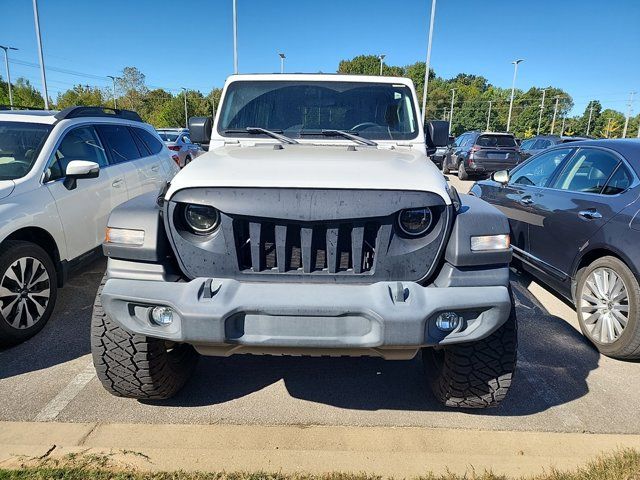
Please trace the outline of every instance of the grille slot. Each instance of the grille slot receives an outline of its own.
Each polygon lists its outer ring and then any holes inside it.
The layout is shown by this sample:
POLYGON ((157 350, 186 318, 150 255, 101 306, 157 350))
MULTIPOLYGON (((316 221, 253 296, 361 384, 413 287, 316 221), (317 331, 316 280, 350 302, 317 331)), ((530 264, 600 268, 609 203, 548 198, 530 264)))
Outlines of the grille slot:
POLYGON ((284 223, 251 219, 235 218, 233 222, 233 231, 239 270, 244 273, 285 273, 290 272, 312 274, 363 274, 371 271, 374 267, 376 243, 380 226, 379 222, 324 224, 284 223))

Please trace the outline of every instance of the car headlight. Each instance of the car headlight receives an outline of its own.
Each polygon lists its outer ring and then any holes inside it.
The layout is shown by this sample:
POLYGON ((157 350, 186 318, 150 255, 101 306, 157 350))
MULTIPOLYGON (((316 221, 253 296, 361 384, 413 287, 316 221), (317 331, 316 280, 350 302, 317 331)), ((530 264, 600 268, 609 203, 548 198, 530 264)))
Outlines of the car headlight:
POLYGON ((184 219, 188 227, 192 229, 194 233, 203 235, 212 233, 218 226, 220 222, 220 214, 218 210, 212 206, 193 204, 189 204, 184 209, 184 219))
POLYGON ((398 216, 398 225, 401 231, 407 235, 412 236, 420 236, 427 232, 431 226, 433 219, 433 215, 431 209, 427 207, 421 207, 423 208, 409 209, 401 211, 398 216))

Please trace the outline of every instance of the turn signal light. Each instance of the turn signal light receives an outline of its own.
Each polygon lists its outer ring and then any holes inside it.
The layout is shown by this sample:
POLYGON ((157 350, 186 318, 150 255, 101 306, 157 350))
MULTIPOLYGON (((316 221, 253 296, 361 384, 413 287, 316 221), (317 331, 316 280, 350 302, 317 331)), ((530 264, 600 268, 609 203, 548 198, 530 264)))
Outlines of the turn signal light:
POLYGON ((502 234, 498 235, 471 236, 471 251, 489 251, 506 250, 510 248, 510 236, 507 234, 502 234))
POLYGON ((135 246, 142 246, 144 243, 144 230, 138 230, 106 227, 105 243, 121 244, 135 246))
POLYGON ((168 146, 168 149, 174 151, 180 151, 180 149, 181 147, 177 145, 171 145, 173 146, 168 146))

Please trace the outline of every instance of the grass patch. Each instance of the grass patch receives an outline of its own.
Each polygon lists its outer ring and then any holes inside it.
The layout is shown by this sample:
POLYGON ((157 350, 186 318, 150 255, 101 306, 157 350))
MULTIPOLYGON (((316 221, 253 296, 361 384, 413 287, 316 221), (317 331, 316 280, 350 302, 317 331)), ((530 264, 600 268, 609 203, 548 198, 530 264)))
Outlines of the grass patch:
MULTIPOLYGON (((335 473, 322 475, 269 473, 259 472, 213 473, 195 472, 146 472, 110 465, 111 455, 94 455, 74 454, 58 460, 46 459, 37 464, 32 464, 16 470, 0 469, 0 480, 185 480, 382 480, 383 477, 364 474, 347 474, 335 473)), ((463 476, 451 473, 442 475, 427 474, 413 480, 636 480, 640 480, 640 451, 626 449, 600 457, 575 471, 560 471, 550 468, 548 472, 540 475, 516 478, 499 475, 488 472, 471 472, 463 476)), ((122 451, 118 453, 130 454, 135 452, 122 451)))

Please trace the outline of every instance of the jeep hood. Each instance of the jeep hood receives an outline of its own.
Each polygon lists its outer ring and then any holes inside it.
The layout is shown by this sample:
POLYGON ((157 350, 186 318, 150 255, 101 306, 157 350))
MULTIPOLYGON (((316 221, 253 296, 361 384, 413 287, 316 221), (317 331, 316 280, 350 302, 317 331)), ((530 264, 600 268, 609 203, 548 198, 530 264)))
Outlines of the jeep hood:
POLYGON ((306 188, 331 189, 361 189, 427 191, 439 194, 447 205, 451 203, 444 176, 422 152, 405 149, 389 149, 358 146, 353 150, 344 145, 333 146, 304 144, 294 145, 265 144, 253 146, 230 146, 218 148, 198 157, 173 178, 166 196, 168 200, 177 191, 188 188, 209 187, 306 188))

